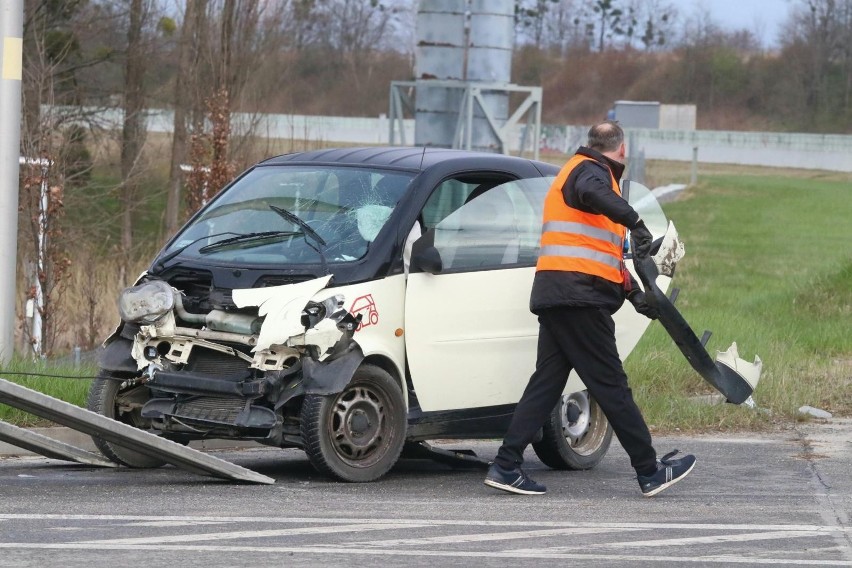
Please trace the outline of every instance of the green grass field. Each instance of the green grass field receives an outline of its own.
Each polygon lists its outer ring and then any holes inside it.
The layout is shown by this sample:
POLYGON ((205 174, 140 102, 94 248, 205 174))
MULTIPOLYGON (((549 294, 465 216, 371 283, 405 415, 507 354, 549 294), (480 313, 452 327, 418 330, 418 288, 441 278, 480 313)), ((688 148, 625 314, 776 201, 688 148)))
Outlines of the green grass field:
MULTIPOLYGON (((770 428, 798 420, 796 410, 803 405, 815 406, 843 416, 852 415, 852 244, 849 219, 852 179, 849 175, 733 166, 702 166, 698 184, 682 192, 677 200, 663 206, 685 242, 686 256, 678 267, 673 286, 682 289, 676 305, 699 336, 706 328, 715 332, 708 345, 711 355, 737 341, 741 358, 751 360, 758 354, 764 362, 762 377, 754 395, 758 409, 726 404, 711 406, 692 401, 690 397, 715 391, 691 368, 660 325, 654 322, 626 363, 635 395, 653 431, 707 431, 770 428)), ((97 370, 15 362, 1 376, 73 403, 84 406, 89 381, 20 376, 14 372, 93 376, 97 370)), ((689 180, 689 164, 649 163, 648 186, 689 180)), ((0 404, 0 419, 23 425, 41 423, 33 417, 0 404)))
POLYGON ((678 200, 663 206, 686 245, 686 256, 679 264, 673 285, 682 290, 676 305, 699 336, 705 328, 715 332, 707 347, 712 355, 736 341, 742 358, 751 361, 757 353, 763 361, 763 374, 754 395, 759 410, 729 404, 710 406, 690 401, 688 397, 715 392, 688 364, 659 324, 653 324, 625 365, 638 400, 648 420, 658 430, 702 430, 760 428, 797 419, 797 409, 803 404, 818 407, 842 416, 852 414, 852 247, 849 234, 850 182, 841 175, 834 176, 767 170, 760 175, 723 171, 701 175, 698 184, 685 190, 678 200))
MULTIPOLYGON (((3 371, 0 377, 37 391, 46 393, 67 402, 84 407, 90 383, 90 378, 96 375, 97 369, 90 365, 82 365, 78 368, 68 364, 37 363, 25 360, 16 360, 4 366, 3 371), (80 378, 59 378, 61 377, 82 377, 80 378), (51 376, 33 376, 38 374, 51 376)), ((0 420, 26 427, 48 425, 46 421, 31 414, 13 408, 4 404, 0 404, 0 420)))

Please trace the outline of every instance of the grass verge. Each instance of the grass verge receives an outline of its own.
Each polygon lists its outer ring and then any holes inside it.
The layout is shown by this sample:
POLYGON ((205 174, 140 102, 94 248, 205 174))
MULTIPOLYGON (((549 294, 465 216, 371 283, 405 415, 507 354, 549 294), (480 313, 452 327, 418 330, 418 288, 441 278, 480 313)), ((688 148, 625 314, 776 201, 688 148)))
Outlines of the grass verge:
POLYGON ((637 400, 649 423, 657 430, 724 430, 769 427, 778 422, 799 419, 796 410, 806 404, 847 416, 852 413, 852 249, 848 244, 849 181, 814 174, 791 176, 784 172, 762 175, 722 172, 702 175, 698 184, 685 190, 679 199, 664 206, 686 245, 686 256, 679 265, 673 285, 682 289, 676 305, 699 336, 705 328, 715 332, 708 346, 711 355, 737 341, 741 358, 751 360, 756 353, 764 361, 762 377, 754 395, 758 410, 732 405, 709 406, 690 400, 693 396, 715 392, 691 368, 660 325, 654 323, 626 363, 637 400))
MULTIPOLYGON (((59 364, 35 362, 26 360, 14 360, 3 367, 0 377, 7 380, 85 408, 91 378, 97 373, 97 369, 89 364, 76 367, 72 364, 59 364), (61 377, 82 377, 80 378, 59 378, 61 377), (37 374, 46 376, 33 376, 37 374)), ((24 427, 49 426, 51 422, 4 404, 0 404, 0 420, 24 427)))

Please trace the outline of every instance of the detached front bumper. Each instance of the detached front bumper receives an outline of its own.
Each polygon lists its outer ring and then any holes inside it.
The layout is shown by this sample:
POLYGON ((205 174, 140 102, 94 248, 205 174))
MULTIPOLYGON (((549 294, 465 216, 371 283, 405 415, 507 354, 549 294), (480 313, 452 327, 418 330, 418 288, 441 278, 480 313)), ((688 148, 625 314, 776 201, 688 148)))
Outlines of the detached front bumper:
POLYGON ((684 318, 669 299, 656 284, 657 275, 673 267, 671 259, 676 256, 682 256, 683 246, 678 239, 675 228, 671 225, 657 255, 640 260, 634 257, 634 267, 645 289, 646 301, 658 310, 660 322, 693 368, 710 384, 727 398, 729 402, 740 404, 747 401, 752 394, 760 377, 763 362, 757 356, 752 364, 739 358, 735 342, 727 351, 717 353, 715 362, 704 347, 710 336, 710 331, 704 333, 703 339, 699 339, 684 318))

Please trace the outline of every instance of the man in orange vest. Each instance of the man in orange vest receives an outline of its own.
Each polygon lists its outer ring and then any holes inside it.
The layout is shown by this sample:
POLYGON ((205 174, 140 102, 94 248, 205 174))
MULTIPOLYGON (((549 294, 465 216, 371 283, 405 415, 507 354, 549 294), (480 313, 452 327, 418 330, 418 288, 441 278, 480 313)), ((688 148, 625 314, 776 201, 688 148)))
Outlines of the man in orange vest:
POLYGON ((643 258, 650 254, 652 236, 634 209, 622 198, 618 181, 623 174, 626 155, 623 130, 615 121, 606 121, 590 128, 587 147, 581 146, 556 177, 545 199, 541 245, 530 302, 531 311, 538 316, 540 326, 536 367, 515 410, 509 429, 485 480, 486 485, 516 494, 543 494, 547 488, 528 477, 521 468, 525 448, 532 442, 562 394, 571 370, 575 369, 591 395, 602 409, 635 469, 643 496, 653 496, 686 476, 693 469, 696 459, 691 455, 673 460, 674 451, 658 461, 647 425, 635 402, 616 348, 615 331, 612 315, 628 298, 638 312, 652 319, 657 317, 656 309, 645 303, 644 294, 624 266, 623 254, 626 229, 630 229, 634 257, 643 258))

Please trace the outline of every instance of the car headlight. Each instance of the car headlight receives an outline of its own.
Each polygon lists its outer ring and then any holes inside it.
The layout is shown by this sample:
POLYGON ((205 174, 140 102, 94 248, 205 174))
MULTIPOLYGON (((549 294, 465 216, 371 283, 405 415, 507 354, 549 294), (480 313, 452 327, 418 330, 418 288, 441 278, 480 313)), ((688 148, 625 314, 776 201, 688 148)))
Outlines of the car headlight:
POLYGON ((163 280, 153 280, 139 285, 127 288, 122 291, 118 300, 120 316, 123 321, 130 323, 139 323, 147 325, 153 324, 173 309, 175 304, 175 296, 172 287, 163 280))

